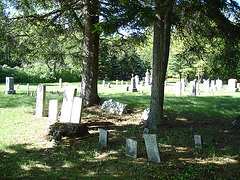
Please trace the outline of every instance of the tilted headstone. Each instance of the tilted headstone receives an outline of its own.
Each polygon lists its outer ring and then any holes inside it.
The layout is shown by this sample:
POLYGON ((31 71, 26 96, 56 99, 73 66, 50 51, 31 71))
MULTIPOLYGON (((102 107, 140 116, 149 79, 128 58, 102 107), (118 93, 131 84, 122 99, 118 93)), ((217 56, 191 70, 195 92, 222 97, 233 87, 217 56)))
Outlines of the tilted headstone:
POLYGON ((131 84, 131 90, 130 88, 131 92, 137 92, 136 84, 135 79, 133 74, 132 73, 131 84))
POLYGON ((79 97, 74 97, 73 102, 72 112, 71 117, 71 123, 80 123, 81 121, 82 112, 83 108, 83 99, 79 97))
POLYGON ((150 108, 146 108, 148 109, 145 109, 141 117, 141 120, 145 120, 145 122, 148 118, 150 112, 150 108))
POLYGON ((202 148, 202 140, 201 135, 194 135, 195 148, 202 148))
POLYGON ((111 101, 106 101, 102 104, 102 108, 104 111, 116 114, 121 115, 126 112, 126 110, 127 104, 122 103, 113 101, 109 100, 111 101))
POLYGON ((135 140, 128 138, 126 138, 126 151, 125 155, 129 157, 136 158, 138 157, 138 150, 139 152, 138 142, 135 140))
POLYGON ((4 92, 6 94, 15 94, 16 92, 14 89, 14 78, 12 77, 6 77, 6 88, 4 92))
POLYGON ((60 77, 59 82, 59 88, 62 88, 62 79, 60 77))
POLYGON ((36 105, 36 116, 39 117, 43 117, 45 108, 45 102, 46 90, 46 86, 42 84, 39 84, 37 88, 36 105))
POLYGON ((143 134, 143 136, 145 143, 148 157, 148 161, 159 162, 157 163, 161 162, 160 158, 159 151, 156 138, 156 134, 143 134))
POLYGON ((237 90, 236 86, 237 82, 237 80, 235 79, 230 79, 228 80, 228 84, 227 91, 230 92, 236 92, 237 90))
POLYGON ((107 146, 108 144, 108 131, 105 130, 101 128, 99 128, 99 143, 103 145, 103 146, 107 146))
POLYGON ((181 96, 182 84, 182 82, 176 82, 176 96, 181 96))
POLYGON ((222 84, 223 84, 222 80, 218 79, 217 78, 216 83, 217 90, 221 90, 222 88, 222 84))
POLYGON ((59 104, 59 100, 49 100, 49 110, 48 117, 49 121, 53 121, 54 122, 58 120, 58 112, 59 104))
POLYGON ((150 84, 150 73, 147 68, 147 72, 145 74, 145 84, 148 85, 150 84))
POLYGON ((62 105, 61 112, 60 122, 67 122, 67 123, 71 122, 71 117, 73 102, 73 100, 77 92, 77 89, 74 87, 68 86, 67 88, 66 86, 63 97, 63 101, 62 105))

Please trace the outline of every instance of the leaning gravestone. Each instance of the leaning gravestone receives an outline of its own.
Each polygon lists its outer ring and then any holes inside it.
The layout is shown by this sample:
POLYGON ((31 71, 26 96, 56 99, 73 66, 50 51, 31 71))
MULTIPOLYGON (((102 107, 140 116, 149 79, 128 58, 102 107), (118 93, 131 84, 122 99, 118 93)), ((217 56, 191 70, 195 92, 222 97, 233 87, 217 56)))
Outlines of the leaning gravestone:
POLYGON ((104 111, 116 114, 121 115, 126 111, 127 104, 122 103, 113 101, 111 100, 107 101, 106 101, 102 104, 102 108, 104 111))
POLYGON ((195 148, 202 148, 202 139, 200 135, 194 135, 195 148))
POLYGON ((58 119, 58 113, 59 101, 57 100, 49 100, 49 113, 48 117, 49 121, 54 122, 56 122, 58 119))
POLYGON ((37 88, 36 105, 36 116, 39 117, 43 117, 45 108, 45 100, 46 90, 46 86, 41 84, 39 84, 37 88))
POLYGON ((72 110, 71 119, 71 123, 79 123, 81 122, 81 118, 83 107, 83 99, 79 97, 74 97, 73 102, 72 110))
POLYGON ((145 142, 148 158, 149 161, 158 162, 158 163, 161 162, 160 158, 159 151, 156 139, 156 134, 143 134, 143 137, 145 142))
POLYGON ((138 150, 139 152, 138 142, 135 140, 128 138, 126 138, 126 151, 125 155, 129 157, 136 158, 138 157, 138 150))
POLYGON ((99 128, 99 143, 103 145, 103 146, 107 146, 108 142, 108 131, 105 130, 101 128, 99 128))
POLYGON ((145 109, 141 117, 141 120, 145 120, 145 122, 148 118, 150 112, 150 108, 146 108, 148 109, 145 109))
POLYGON ((16 92, 14 89, 14 78, 12 77, 6 77, 6 88, 4 92, 6 94, 15 94, 16 92))
POLYGON ((67 88, 66 86, 63 97, 63 101, 62 105, 61 112, 60 122, 71 122, 71 116, 72 112, 73 100, 77 92, 77 89, 74 87, 68 86, 67 88))

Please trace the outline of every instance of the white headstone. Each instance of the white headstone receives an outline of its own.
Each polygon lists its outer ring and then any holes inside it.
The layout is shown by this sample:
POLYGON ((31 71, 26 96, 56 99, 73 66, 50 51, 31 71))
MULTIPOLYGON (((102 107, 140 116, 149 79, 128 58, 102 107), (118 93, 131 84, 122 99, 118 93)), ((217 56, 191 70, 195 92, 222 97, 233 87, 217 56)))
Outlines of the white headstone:
POLYGON ((124 81, 122 79, 121 81, 121 85, 124 85, 124 81))
POLYGON ((62 88, 62 79, 60 77, 59 82, 59 88, 62 88))
POLYGON ((116 80, 116 85, 118 85, 118 80, 116 80))
POLYGON ((103 80, 102 86, 105 87, 105 80, 103 80))
POLYGON ((221 90, 222 88, 222 84, 223 84, 222 80, 218 79, 217 78, 216 83, 217 90, 221 90))
POLYGON ((190 81, 190 96, 196 96, 196 81, 190 81))
POLYGON ((83 107, 83 99, 79 97, 74 97, 73 102, 72 110, 71 119, 71 123, 79 123, 81 122, 81 118, 83 107))
POLYGON ((236 92, 237 90, 236 86, 237 84, 237 80, 235 79, 230 79, 228 80, 228 84, 227 91, 230 92, 236 92))
POLYGON ((204 81, 204 87, 205 93, 209 93, 209 79, 205 80, 204 81))
POLYGON ((182 84, 182 82, 176 82, 176 96, 181 96, 182 84))
POLYGON ((145 84, 148 85, 150 84, 150 73, 147 68, 147 72, 145 74, 145 84))
POLYGON ((62 105, 61 112, 60 122, 69 122, 67 123, 71 122, 71 116, 72 112, 73 100, 76 94, 77 90, 75 87, 69 86, 67 87, 66 87, 64 92, 63 101, 62 105))
POLYGON ((45 108, 45 100, 46 90, 46 86, 41 84, 39 84, 37 88, 36 94, 37 92, 36 101, 36 116, 39 117, 43 117, 45 108))
POLYGON ((58 120, 58 114, 59 100, 49 100, 49 110, 48 117, 49 121, 53 121, 54 122, 58 120))
POLYGON ((137 75, 136 74, 135 79, 136 85, 140 84, 139 83, 139 76, 137 75))

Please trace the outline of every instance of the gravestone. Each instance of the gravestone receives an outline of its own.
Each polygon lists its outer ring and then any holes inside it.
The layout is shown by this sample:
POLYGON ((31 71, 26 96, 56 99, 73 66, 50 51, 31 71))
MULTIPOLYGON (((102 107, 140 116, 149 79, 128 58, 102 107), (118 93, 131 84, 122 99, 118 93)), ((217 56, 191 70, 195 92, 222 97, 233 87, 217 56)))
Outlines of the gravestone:
POLYGON ((118 80, 116 80, 116 85, 118 85, 118 80))
POLYGON ((145 120, 145 122, 148 118, 150 112, 150 108, 146 108, 148 109, 145 109, 141 117, 141 120, 145 120))
POLYGON ((107 88, 111 88, 111 84, 109 83, 108 82, 107 88))
POLYGON ((182 84, 182 82, 176 82, 176 92, 175 90, 176 96, 181 96, 182 84))
POLYGON ((190 81, 190 96, 196 96, 196 81, 190 81))
POLYGON ((83 99, 79 97, 74 97, 73 102, 72 110, 71 119, 71 123, 80 123, 81 121, 82 112, 83 108, 83 99))
POLYGON ((72 112, 73 100, 77 92, 77 89, 74 87, 68 86, 67 88, 66 86, 63 97, 63 101, 62 105, 61 112, 60 122, 66 122, 64 123, 71 122, 71 116, 72 112))
POLYGON ((39 84, 37 88, 36 105, 36 116, 39 117, 43 117, 45 108, 45 102, 46 90, 46 86, 42 84, 39 84))
POLYGON ((147 68, 147 72, 145 74, 145 84, 148 85, 150 84, 150 73, 147 68))
POLYGON ((6 88, 4 92, 6 94, 15 94, 16 92, 14 89, 14 78, 12 77, 6 77, 6 88))
POLYGON ((136 85, 140 84, 139 83, 139 76, 137 75, 136 74, 135 79, 136 85))
POLYGON ((211 91, 216 91, 215 80, 211 80, 211 91))
POLYGON ((103 146, 107 146, 108 144, 108 131, 105 130, 101 128, 99 128, 99 143, 103 145, 103 146))
POLYGON ((33 97, 34 90, 33 92, 32 90, 30 96, 33 97))
POLYGON ((59 88, 62 88, 62 79, 60 77, 59 82, 59 88))
POLYGON ((131 92, 137 92, 136 84, 135 79, 133 74, 132 73, 131 84, 131 92))
POLYGON ((121 81, 121 85, 123 86, 124 85, 124 81, 122 79, 121 81))
POLYGON ((140 86, 143 86, 143 81, 140 81, 140 86))
POLYGON ((181 78, 181 92, 185 92, 185 78, 181 78))
POLYGON ((126 110, 127 104, 122 104, 124 103, 117 102, 110 100, 109 101, 105 101, 102 105, 102 110, 104 110, 104 111, 116 114, 121 115, 126 112, 126 110))
POLYGON ((102 86, 105 87, 105 80, 103 80, 102 86))
POLYGON ((202 139, 200 135, 194 135, 195 148, 202 148, 202 139))
POLYGON ((53 121, 54 122, 58 120, 58 113, 59 101, 57 100, 49 100, 49 110, 48 117, 49 121, 53 121))
POLYGON ((217 90, 221 90, 222 89, 222 85, 223 83, 221 79, 220 81, 219 77, 216 81, 216 84, 217 90))
POLYGON ((227 91, 230 92, 236 92, 237 90, 236 86, 237 82, 237 80, 235 79, 230 79, 228 80, 228 84, 227 91))
POLYGON ((143 134, 143 136, 145 143, 148 157, 148 161, 159 162, 157 163, 161 162, 160 158, 159 151, 156 139, 156 134, 143 134))
POLYGON ((125 91, 129 91, 129 86, 125 86, 125 91))
POLYGON ((29 83, 27 83, 27 90, 29 90, 29 83))
POLYGON ((129 157, 136 158, 138 157, 138 150, 139 152, 138 142, 135 140, 128 138, 126 138, 126 151, 125 155, 129 157))
POLYGON ((205 80, 204 81, 204 87, 205 93, 209 93, 209 79, 205 80))

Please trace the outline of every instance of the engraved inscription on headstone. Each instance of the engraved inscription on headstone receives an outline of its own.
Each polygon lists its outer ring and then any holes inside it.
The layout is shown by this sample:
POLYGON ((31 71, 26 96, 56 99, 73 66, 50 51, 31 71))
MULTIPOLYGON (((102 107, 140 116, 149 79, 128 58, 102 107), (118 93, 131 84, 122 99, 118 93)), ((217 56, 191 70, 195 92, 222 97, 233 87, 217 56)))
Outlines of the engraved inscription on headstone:
POLYGON ((137 141, 129 138, 126 138, 126 156, 134 158, 137 158, 138 154, 138 145, 137 141))
POLYGON ((36 104, 36 116, 38 117, 42 117, 44 115, 45 103, 46 87, 45 85, 39 84, 37 88, 37 89, 36 93, 37 91, 36 104))
POLYGON ((71 119, 71 123, 79 123, 81 122, 81 118, 83 107, 83 99, 79 97, 74 97, 72 110, 71 119))
POLYGON ((194 135, 195 148, 202 148, 202 140, 201 135, 194 135))
POLYGON ((157 162, 161 162, 160 158, 159 151, 156 139, 156 134, 143 134, 143 137, 145 142, 148 158, 149 161, 157 162))
POLYGON ((49 121, 53 121, 53 122, 57 121, 58 117, 58 113, 59 101, 57 100, 49 100, 49 113, 48 117, 49 121))
POLYGON ((99 143, 103 145, 103 146, 107 146, 108 142, 108 131, 107 131, 103 129, 99 128, 99 143))
POLYGON ((75 87, 67 86, 69 87, 66 87, 64 92, 63 101, 62 105, 61 112, 60 122, 68 122, 68 124, 71 120, 71 116, 73 103, 73 100, 76 94, 77 90, 75 87))

